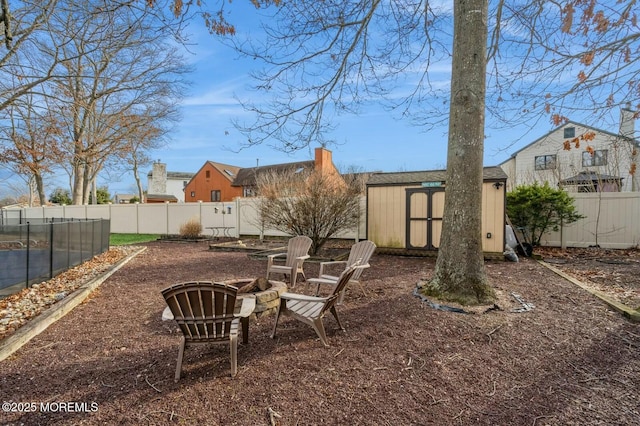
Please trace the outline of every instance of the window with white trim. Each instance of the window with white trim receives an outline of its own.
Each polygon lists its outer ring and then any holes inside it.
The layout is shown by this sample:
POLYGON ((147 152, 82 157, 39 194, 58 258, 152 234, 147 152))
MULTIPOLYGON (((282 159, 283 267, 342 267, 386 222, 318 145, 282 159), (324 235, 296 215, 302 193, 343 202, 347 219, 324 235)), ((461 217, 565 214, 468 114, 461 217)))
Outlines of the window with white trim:
POLYGON ((544 155, 540 156, 535 156, 535 170, 547 170, 556 168, 556 155, 544 155))
POLYGON ((575 127, 568 127, 564 128, 564 138, 566 139, 575 137, 575 127))
POLYGON ((596 150, 591 152, 589 151, 584 151, 582 154, 582 167, 601 166, 607 165, 608 150, 596 150))

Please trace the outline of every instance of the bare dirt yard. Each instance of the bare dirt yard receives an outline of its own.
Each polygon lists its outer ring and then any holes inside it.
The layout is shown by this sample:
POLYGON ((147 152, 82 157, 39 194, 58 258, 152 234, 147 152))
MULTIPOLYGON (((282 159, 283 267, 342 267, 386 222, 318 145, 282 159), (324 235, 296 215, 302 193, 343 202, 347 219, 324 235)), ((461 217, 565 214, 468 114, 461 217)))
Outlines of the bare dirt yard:
MULTIPOLYGON (((280 322, 277 339, 271 339, 273 315, 251 321, 249 343, 238 345, 238 376, 230 378, 228 346, 215 346, 187 348, 180 383, 173 382, 179 337, 175 323, 160 320, 165 303, 159 291, 174 283, 193 280, 219 280, 264 276, 267 260, 248 257, 246 253, 210 251, 207 243, 150 242, 145 250, 105 281, 86 301, 0 363, 0 386, 3 403, 0 424, 19 425, 422 425, 640 425, 640 325, 629 322, 593 296, 528 257, 517 263, 492 261, 485 266, 500 299, 497 308, 466 314, 435 310, 412 294, 418 281, 430 278, 436 259, 375 255, 363 277, 367 289, 364 296, 358 287, 349 288, 343 305, 337 306, 347 333, 338 330, 332 316, 324 319, 331 347, 324 348, 311 327, 286 317, 280 322)), ((580 278, 622 295, 628 303, 635 304, 640 284, 639 252, 576 251, 556 252, 552 250, 540 254, 544 259, 580 278)), ((319 266, 317 262, 306 262, 307 277, 316 276, 319 266)))

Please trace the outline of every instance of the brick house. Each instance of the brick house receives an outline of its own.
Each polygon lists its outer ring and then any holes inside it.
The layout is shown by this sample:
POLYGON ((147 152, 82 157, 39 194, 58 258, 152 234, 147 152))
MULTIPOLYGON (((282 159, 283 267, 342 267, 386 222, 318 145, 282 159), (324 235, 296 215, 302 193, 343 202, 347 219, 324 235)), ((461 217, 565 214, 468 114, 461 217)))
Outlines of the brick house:
POLYGON ((185 202, 205 202, 214 201, 227 202, 239 197, 251 197, 256 195, 256 177, 267 171, 281 171, 293 169, 298 170, 320 170, 331 175, 340 176, 332 160, 332 152, 320 147, 315 149, 315 159, 313 160, 247 168, 243 168, 207 161, 185 186, 185 202))

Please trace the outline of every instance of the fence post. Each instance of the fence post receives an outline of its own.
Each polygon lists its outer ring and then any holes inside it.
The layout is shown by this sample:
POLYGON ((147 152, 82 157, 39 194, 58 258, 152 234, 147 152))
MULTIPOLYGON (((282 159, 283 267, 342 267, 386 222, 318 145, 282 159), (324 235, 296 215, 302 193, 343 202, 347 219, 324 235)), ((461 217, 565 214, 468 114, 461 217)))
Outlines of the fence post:
POLYGON ((235 205, 236 203, 235 209, 236 213, 235 214, 236 219, 235 220, 236 224, 235 229, 235 236, 236 238, 240 238, 241 233, 240 232, 241 225, 240 206, 240 200, 237 196, 235 199, 235 205))
POLYGON ((82 221, 78 221, 78 230, 80 245, 80 262, 81 264, 84 260, 84 256, 83 245, 84 245, 82 221))
POLYGON ((67 238, 67 265, 66 269, 69 269, 70 263, 70 249, 71 245, 70 240, 71 240, 71 236, 70 231, 71 233, 70 221, 66 220, 67 228, 67 234, 66 232, 67 238))
POLYGON ((54 242, 53 244, 54 232, 54 223, 53 219, 49 226, 49 279, 53 278, 53 250, 54 242))
POLYGON ((26 275, 25 288, 29 288, 29 276, 30 256, 29 240, 30 238, 30 224, 31 223, 27 222, 27 241, 26 262, 26 275))

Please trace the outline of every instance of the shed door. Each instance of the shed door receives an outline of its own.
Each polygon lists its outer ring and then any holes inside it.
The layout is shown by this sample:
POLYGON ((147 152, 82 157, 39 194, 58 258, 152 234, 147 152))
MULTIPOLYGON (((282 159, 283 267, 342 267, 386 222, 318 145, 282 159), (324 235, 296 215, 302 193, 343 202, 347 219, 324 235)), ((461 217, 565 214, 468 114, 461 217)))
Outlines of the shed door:
POLYGON ((407 202, 406 210, 407 214, 406 244, 406 248, 432 250, 438 248, 442 227, 442 222, 444 207, 444 187, 436 187, 434 188, 415 188, 407 189, 406 204, 407 202))

